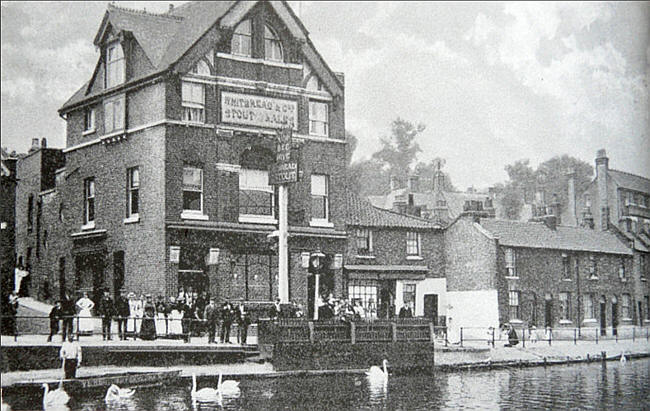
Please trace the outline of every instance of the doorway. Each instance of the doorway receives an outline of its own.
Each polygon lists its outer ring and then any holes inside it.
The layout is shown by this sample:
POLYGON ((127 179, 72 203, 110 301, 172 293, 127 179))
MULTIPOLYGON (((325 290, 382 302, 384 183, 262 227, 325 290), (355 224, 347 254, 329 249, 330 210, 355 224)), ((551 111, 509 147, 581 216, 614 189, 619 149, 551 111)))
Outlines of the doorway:
POLYGON ((92 253, 90 254, 80 254, 75 257, 76 276, 75 280, 75 284, 77 291, 85 290, 89 290, 89 296, 96 304, 101 300, 104 284, 104 255, 99 253, 92 253))
POLYGON ((600 305, 600 328, 601 328, 600 332, 601 336, 605 336, 606 334, 606 302, 604 298, 601 298, 600 305))
POLYGON ((424 294, 424 317, 432 319, 434 326, 438 325, 438 294, 424 294))
POLYGON ((545 301, 545 327, 552 327, 553 323, 552 312, 552 300, 548 299, 546 300, 545 301))

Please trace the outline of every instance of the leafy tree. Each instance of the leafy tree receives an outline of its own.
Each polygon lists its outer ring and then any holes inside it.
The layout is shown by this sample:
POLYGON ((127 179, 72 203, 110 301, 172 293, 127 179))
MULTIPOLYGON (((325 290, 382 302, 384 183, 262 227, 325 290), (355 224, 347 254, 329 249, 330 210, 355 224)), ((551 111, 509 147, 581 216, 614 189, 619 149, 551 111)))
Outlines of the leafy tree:
POLYGON ((400 118, 398 118, 391 123, 391 133, 390 137, 383 137, 380 140, 382 146, 380 150, 372 155, 372 158, 381 162, 387 166, 389 175, 395 176, 403 185, 411 171, 411 165, 415 161, 417 153, 422 151, 415 140, 418 134, 425 130, 425 126, 422 124, 415 125, 400 118))
POLYGON ((593 176, 593 167, 588 163, 565 154, 560 156, 556 156, 542 163, 534 170, 530 165, 528 159, 518 160, 514 163, 505 167, 509 179, 500 190, 501 203, 504 207, 502 218, 518 219, 524 203, 530 204, 534 201, 536 191, 544 193, 545 201, 549 206, 555 195, 560 204, 560 212, 566 210, 568 203, 568 180, 567 171, 572 169, 575 173, 575 189, 576 195, 585 191, 593 176))
POLYGON ((375 159, 371 159, 354 162, 348 168, 348 186, 350 190, 362 196, 387 194, 390 190, 389 179, 389 174, 385 168, 383 163, 375 159))

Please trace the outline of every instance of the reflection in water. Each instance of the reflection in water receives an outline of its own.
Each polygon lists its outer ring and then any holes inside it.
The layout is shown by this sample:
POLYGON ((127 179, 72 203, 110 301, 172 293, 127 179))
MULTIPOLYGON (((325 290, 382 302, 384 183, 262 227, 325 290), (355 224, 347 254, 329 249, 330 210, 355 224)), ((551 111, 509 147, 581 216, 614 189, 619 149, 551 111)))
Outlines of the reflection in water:
POLYGON ((388 379, 380 379, 366 378, 368 383, 369 399, 370 405, 384 405, 387 399, 388 387, 388 379))
MULTIPOLYGON (((326 409, 337 410, 360 409, 496 409, 640 409, 650 404, 650 359, 629 361, 623 366, 618 362, 573 365, 485 371, 470 371, 429 375, 391 376, 387 385, 370 383, 363 375, 342 375, 261 379, 244 379, 241 383, 241 395, 223 397, 222 404, 192 404, 190 390, 186 383, 172 386, 139 388, 130 401, 108 407, 104 403, 103 392, 87 392, 83 398, 73 394, 69 405, 71 410, 134 410, 161 411, 279 409, 326 409)), ((42 393, 37 396, 5 396, 5 400, 16 410, 32 410, 41 408, 42 393)))

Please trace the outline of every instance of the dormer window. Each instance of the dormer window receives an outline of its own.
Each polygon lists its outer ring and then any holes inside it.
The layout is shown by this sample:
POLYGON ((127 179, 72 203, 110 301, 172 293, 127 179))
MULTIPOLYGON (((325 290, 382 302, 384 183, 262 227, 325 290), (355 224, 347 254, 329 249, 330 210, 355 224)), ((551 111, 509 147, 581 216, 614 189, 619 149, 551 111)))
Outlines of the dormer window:
POLYGON ((113 43, 107 47, 106 56, 106 88, 111 88, 125 82, 125 60, 122 47, 120 43, 113 43))
POLYGON ((282 46, 279 38, 272 28, 265 26, 264 34, 265 54, 265 58, 266 60, 282 62, 283 60, 282 46))
POLYGON ((238 25, 234 31, 232 38, 231 45, 231 53, 235 55, 243 56, 247 57, 251 57, 252 32, 250 20, 245 20, 238 25))

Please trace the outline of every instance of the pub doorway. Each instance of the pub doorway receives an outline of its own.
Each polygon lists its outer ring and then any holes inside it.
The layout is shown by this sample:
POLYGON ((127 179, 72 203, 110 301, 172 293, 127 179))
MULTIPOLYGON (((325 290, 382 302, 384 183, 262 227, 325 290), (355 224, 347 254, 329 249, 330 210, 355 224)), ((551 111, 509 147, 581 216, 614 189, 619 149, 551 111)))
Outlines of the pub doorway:
POLYGON ((75 256, 75 267, 76 271, 75 278, 75 285, 76 291, 80 293, 87 290, 89 296, 97 305, 101 299, 104 286, 104 275, 105 257, 103 253, 89 253, 87 254, 79 254, 75 256))

